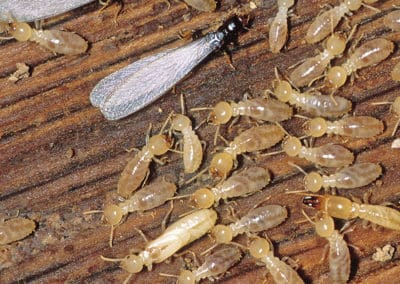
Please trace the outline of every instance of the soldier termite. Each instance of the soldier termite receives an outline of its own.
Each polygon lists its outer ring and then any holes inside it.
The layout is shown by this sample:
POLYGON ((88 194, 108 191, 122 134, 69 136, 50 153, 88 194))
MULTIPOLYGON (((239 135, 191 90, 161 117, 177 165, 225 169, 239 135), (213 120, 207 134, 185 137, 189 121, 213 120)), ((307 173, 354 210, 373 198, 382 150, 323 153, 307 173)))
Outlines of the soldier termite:
POLYGON ((354 202, 344 197, 328 195, 312 195, 303 197, 303 203, 308 206, 319 210, 334 218, 347 219, 353 219, 358 217, 384 227, 396 230, 400 230, 400 212, 389 207, 378 205, 364 204, 366 203, 361 204, 354 202))
POLYGON ((261 125, 252 127, 242 132, 230 143, 228 147, 224 148, 223 152, 215 154, 210 162, 209 171, 213 177, 226 178, 229 173, 233 168, 233 164, 236 159, 237 155, 247 152, 253 152, 267 149, 273 146, 282 140, 285 134, 281 127, 276 125, 261 125))
POLYGON ((167 201, 173 197, 177 189, 176 184, 168 182, 164 180, 152 183, 135 192, 135 194, 128 199, 118 204, 114 204, 106 206, 103 211, 98 210, 88 211, 83 214, 99 213, 103 213, 106 223, 111 226, 111 231, 109 244, 112 248, 113 234, 114 227, 121 223, 123 217, 128 214, 136 211, 140 211, 140 212, 148 210, 153 209, 163 204, 167 201))
POLYGON ((208 232, 214 225, 217 219, 217 215, 215 211, 210 209, 200 209, 178 220, 171 225, 157 238, 147 243, 144 250, 137 254, 130 254, 123 258, 117 259, 107 258, 102 256, 101 258, 106 261, 119 262, 121 267, 130 274, 124 282, 127 283, 132 275, 141 271, 145 265, 151 271, 153 263, 160 263, 167 259, 183 247, 198 239, 208 232))
POLYGON ((277 0, 278 8, 278 13, 274 18, 271 24, 269 31, 269 46, 272 53, 278 53, 282 49, 286 42, 288 35, 287 17, 289 8, 294 5, 294 0, 277 0))
POLYGON ((396 10, 396 11, 391 12, 384 17, 384 25, 394 31, 400 31, 400 10, 396 10))
POLYGON ((327 86, 335 91, 346 83, 347 77, 355 72, 360 69, 377 64, 385 59, 393 52, 394 46, 393 42, 382 38, 378 38, 366 42, 356 49, 349 57, 341 66, 335 66, 329 69, 326 76, 327 86))
POLYGON ((61 31, 57 30, 37 30, 30 27, 27 23, 19 22, 5 23, 7 22, 0 22, 0 33, 6 33, 10 35, 18 41, 22 42, 27 41, 32 41, 37 43, 53 52, 68 55, 74 55, 83 53, 87 50, 88 46, 87 42, 83 38, 76 34, 72 32, 61 31))
POLYGON ((347 283, 350 276, 351 261, 350 252, 348 246, 341 233, 335 229, 333 218, 325 214, 315 222, 311 221, 311 219, 302 211, 308 220, 315 225, 315 230, 318 235, 324 238, 326 238, 329 243, 329 252, 328 256, 329 264, 329 272, 330 280, 334 283, 340 284, 341 283, 347 283))
MULTIPOLYGON (((346 0, 338 6, 328 10, 317 16, 313 22, 309 27, 306 34, 306 41, 309 43, 314 43, 318 42, 322 40, 330 34, 336 27, 343 16, 359 9, 361 5, 365 5, 362 0, 346 0)), ((370 1, 370 3, 376 2, 377 0, 373 1, 370 1)), ((368 6, 373 9, 372 7, 368 6)))
POLYGON ((344 147, 340 145, 334 144, 327 144, 317 147, 308 147, 302 146, 301 142, 298 138, 294 137, 288 137, 282 144, 282 149, 288 156, 293 157, 298 156, 299 158, 303 158, 315 164, 320 165, 324 167, 342 167, 347 166, 353 163, 354 156, 349 150, 344 147))
POLYGON ((214 11, 216 8, 216 1, 214 0, 184 0, 185 3, 190 6, 200 11, 209 12, 214 11))
POLYGON ((315 56, 307 59, 301 64, 294 69, 291 73, 289 77, 291 81, 295 86, 299 87, 303 87, 309 85, 321 76, 326 69, 332 59, 342 54, 345 49, 346 45, 346 40, 338 34, 334 34, 327 39, 325 48, 322 52, 315 56))
POLYGON ((270 182, 270 176, 267 170, 261 167, 249 167, 238 173, 234 174, 225 181, 210 189, 206 188, 202 188, 194 192, 191 196, 191 198, 197 208, 208 208, 212 206, 217 206, 221 198, 222 199, 227 200, 227 199, 251 194, 265 187, 270 182))
POLYGON ((284 80, 280 80, 276 68, 275 71, 277 80, 274 83, 274 91, 266 90, 267 93, 271 93, 278 98, 281 102, 289 102, 289 104, 294 105, 302 109, 308 113, 315 116, 330 117, 338 117, 343 115, 347 113, 351 110, 351 102, 343 97, 337 96, 331 96, 316 94, 306 93, 308 92, 302 93, 293 89, 289 82, 284 80))
POLYGON ((326 134, 330 135, 334 134, 344 136, 355 138, 369 138, 374 137, 382 133, 384 129, 383 122, 373 117, 369 116, 350 116, 331 122, 319 117, 310 120, 305 123, 305 131, 306 135, 314 137, 320 137, 326 134))
POLYGON ((28 236, 34 231, 36 226, 35 222, 29 219, 20 217, 15 217, 8 220, 0 220, 0 245, 5 245, 22 239, 28 236))
POLYGON ((304 283, 295 270, 288 265, 277 257, 275 257, 273 252, 273 248, 269 241, 261 238, 257 238, 250 244, 249 249, 250 254, 255 258, 263 262, 266 266, 274 280, 278 284, 300 284, 304 283))
POLYGON ((127 116, 139 110, 148 105, 160 97, 184 77, 205 58, 214 51, 222 47, 225 43, 229 43, 235 40, 238 32, 242 27, 242 22, 237 16, 227 21, 218 31, 209 33, 202 38, 182 47, 167 50, 148 57, 143 58, 111 74, 103 79, 95 86, 90 95, 90 100, 93 106, 98 107, 105 117, 109 120, 116 120, 127 116))
POLYGON ((231 242, 234 237, 240 234, 247 233, 257 233, 277 226, 283 222, 287 217, 287 212, 286 208, 279 205, 267 205, 252 209, 244 216, 239 220, 235 222, 228 225, 217 225, 212 229, 211 234, 215 239, 216 243, 227 243, 231 242))
POLYGON ((391 135, 394 136, 400 123, 400 97, 398 97, 392 102, 380 102, 372 103, 372 105, 380 105, 391 104, 391 110, 395 115, 399 117, 399 118, 396 123, 392 132, 391 135))

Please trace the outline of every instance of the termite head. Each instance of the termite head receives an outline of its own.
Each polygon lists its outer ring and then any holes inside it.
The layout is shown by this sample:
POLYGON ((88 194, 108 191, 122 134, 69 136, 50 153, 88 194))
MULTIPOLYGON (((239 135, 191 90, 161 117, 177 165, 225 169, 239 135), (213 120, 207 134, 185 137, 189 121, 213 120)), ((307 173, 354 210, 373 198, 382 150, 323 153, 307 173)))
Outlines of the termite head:
POLYGON ((331 54, 335 56, 342 54, 344 52, 346 45, 346 41, 344 38, 337 34, 333 34, 327 39, 326 44, 326 48, 330 53, 331 54))
POLYGON ((269 241, 265 239, 261 238, 257 238, 250 244, 249 249, 250 254, 254 257, 259 259, 262 258, 268 254, 271 249, 269 241))
POLYGON ((223 152, 222 153, 218 153, 214 155, 210 163, 209 171, 212 176, 215 177, 221 178, 226 177, 233 167, 233 160, 231 155, 227 153, 223 152))
POLYGON ((190 119, 186 116, 181 114, 174 114, 171 119, 171 126, 174 130, 182 132, 185 129, 191 128, 192 123, 191 123, 190 119))
POLYGON ((300 153, 302 146, 302 145, 299 139, 295 137, 291 136, 285 140, 282 144, 282 149, 287 155, 292 157, 296 156, 300 153))
POLYGON ((324 135, 326 133, 327 129, 327 124, 325 119, 318 117, 308 121, 304 124, 306 136, 307 135, 314 137, 320 137, 324 135))
POLYGON ((223 225, 217 225, 212 229, 211 234, 215 239, 216 242, 219 243, 229 243, 232 241, 233 237, 233 233, 231 228, 227 226, 223 225))
POLYGON ((132 254, 131 255, 127 255, 121 262, 120 264, 121 268, 127 271, 132 274, 140 272, 143 268, 143 263, 142 258, 136 255, 132 254))
POLYGON ((11 29, 10 30, 11 35, 18 41, 27 41, 32 35, 32 29, 27 23, 23 23, 15 22, 10 25, 11 29))
POLYGON ((287 81, 283 80, 278 80, 274 82, 274 94, 278 99, 279 101, 284 102, 288 102, 293 91, 292 86, 287 81))
POLYGON ((322 237, 330 237, 335 229, 333 218, 325 214, 315 222, 315 229, 317 234, 322 237))
POLYGON ((321 176, 321 175, 316 172, 309 172, 304 178, 304 182, 306 190, 313 192, 318 192, 321 188, 323 184, 323 180, 321 176))
POLYGON ((227 102, 222 101, 222 102, 217 103, 210 114, 210 119, 211 123, 216 124, 218 125, 227 123, 232 117, 233 113, 233 111, 231 105, 227 102))
POLYGON ((172 146, 172 142, 171 138, 165 135, 158 134, 153 136, 149 139, 148 146, 150 148, 154 155, 158 155, 157 156, 165 154, 171 147, 172 146))
POLYGON ((343 67, 339 66, 335 66, 330 69, 329 69, 326 77, 327 79, 327 87, 337 89, 345 84, 345 83, 347 79, 347 73, 345 69, 343 67))
POLYGON ((284 7, 288 8, 294 5, 294 0, 278 0, 277 3, 278 7, 284 7))
POLYGON ((191 199, 194 201, 196 207, 200 209, 203 209, 210 208, 213 204, 215 200, 214 195, 208 188, 201 188, 194 192, 191 199))
POLYGON ((303 197, 303 204, 304 204, 310 207, 320 210, 321 208, 321 196, 315 195, 313 196, 307 196, 303 197))
POLYGON ((361 6, 362 4, 362 0, 346 0, 345 3, 348 8, 350 11, 354 11, 358 10, 361 6))
POLYGON ((177 280, 177 283, 180 284, 195 284, 196 282, 196 278, 193 272, 192 272, 188 270, 182 270, 177 280))
POLYGON ((123 216, 123 214, 122 209, 118 206, 114 204, 110 205, 108 205, 108 206, 104 208, 104 210, 103 214, 106 221, 109 225, 114 226, 120 223, 123 216))

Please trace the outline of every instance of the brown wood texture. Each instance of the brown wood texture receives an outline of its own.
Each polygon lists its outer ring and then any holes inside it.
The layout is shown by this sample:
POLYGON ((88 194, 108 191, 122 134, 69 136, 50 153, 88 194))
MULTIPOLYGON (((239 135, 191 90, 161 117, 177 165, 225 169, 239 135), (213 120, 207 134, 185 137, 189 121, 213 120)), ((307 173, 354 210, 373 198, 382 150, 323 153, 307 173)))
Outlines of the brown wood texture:
MULTIPOLYGON (((230 0, 222 2, 216 13, 202 13, 186 7, 184 3, 153 0, 125 1, 116 25, 114 17, 120 7, 116 2, 102 11, 96 2, 46 21, 44 27, 74 31, 91 43, 88 52, 80 56, 57 56, 32 42, 3 41, 0 47, 0 211, 11 216, 18 212, 35 220, 38 225, 34 233, 23 240, 1 248, 0 283, 120 283, 129 275, 114 263, 101 261, 100 256, 123 257, 132 249, 142 248, 145 243, 134 228, 142 230, 150 240, 161 234, 161 223, 170 205, 165 205, 149 212, 131 214, 115 229, 114 248, 108 248, 109 228, 102 223, 100 214, 83 216, 84 211, 103 208, 105 204, 116 201, 116 186, 121 171, 134 152, 128 153, 125 149, 143 146, 149 122, 157 132, 171 110, 180 111, 179 94, 185 94, 187 109, 214 104, 222 100, 240 100, 245 92, 259 97, 265 89, 272 88, 275 67, 284 72, 292 65, 317 53, 322 44, 310 45, 304 42, 305 30, 326 3, 337 5, 338 1, 298 0, 294 8, 295 15, 290 18, 290 38, 287 46, 279 55, 268 52, 268 20, 277 13, 276 1, 264 1, 251 13, 252 23, 250 30, 239 37, 239 45, 231 48, 235 70, 231 68, 222 52, 212 54, 186 78, 159 100, 143 110, 120 121, 108 122, 89 102, 90 91, 100 79, 137 59, 164 49, 183 45, 186 41, 179 38, 179 32, 213 28, 234 13, 239 3, 230 0), (14 84, 8 80, 18 62, 30 65, 32 75, 14 84)), ((298 272, 307 283, 329 283, 327 260, 320 262, 327 241, 315 235, 313 224, 303 222, 301 196, 284 193, 288 190, 301 190, 303 175, 286 163, 294 162, 309 170, 314 167, 302 159, 290 158, 283 154, 272 156, 249 154, 255 162, 239 157, 239 167, 255 164, 268 168, 273 176, 272 182, 263 191, 217 208, 221 222, 226 222, 227 206, 232 206, 240 217, 255 204, 269 197, 263 204, 280 204, 289 209, 289 220, 267 232, 275 247, 275 254, 280 257, 289 256, 299 263, 298 272)), ((351 149, 356 155, 356 161, 380 162, 385 171, 379 182, 354 190, 338 190, 340 195, 361 197, 368 190, 372 191, 371 203, 392 202, 398 206, 400 197, 400 151, 391 148, 391 132, 398 117, 389 111, 390 106, 372 106, 372 102, 393 101, 399 93, 399 84, 390 79, 390 72, 400 54, 396 46, 394 53, 382 63, 359 71, 353 84, 347 83, 337 94, 353 101, 353 111, 358 115, 372 115, 385 121, 386 131, 375 139, 344 139, 337 137, 324 137, 315 143, 320 144, 336 141, 351 149)), ((399 248, 400 232, 382 228, 364 228, 358 220, 354 230, 346 234, 346 240, 358 249, 351 248, 352 262, 351 283, 400 283, 400 258, 397 250, 392 261, 376 262, 371 257, 376 248, 389 244, 399 248)), ((396 0, 388 0, 373 4, 380 12, 363 7, 340 25, 339 29, 349 29, 348 25, 360 24, 354 39, 368 40, 379 36, 400 43, 400 34, 384 27, 382 17, 393 9, 396 0)), ((218 281, 226 283, 274 283, 267 271, 246 254, 241 261, 218 281)), ((183 257, 173 257, 170 262, 154 265, 152 272, 146 269, 131 278, 131 283, 174 283, 175 279, 162 277, 159 273, 177 274, 184 266, 183 257)), ((176 182, 183 171, 180 154, 168 153, 169 163, 164 166, 152 164, 149 181, 163 175, 176 182)), ((202 167, 206 167, 212 157, 214 126, 206 125, 198 130, 199 136, 208 143, 202 167)), ((252 122, 242 119, 231 128, 222 127, 221 133, 231 141, 237 133, 251 126, 252 122)), ((184 249, 195 253, 203 260, 199 253, 212 245, 212 239, 204 237, 184 249)), ((282 124, 293 135, 303 135, 301 128, 303 120, 295 118, 282 124)), ((175 202, 170 221, 177 220, 179 215, 190 210, 184 200, 175 202)), ((189 114, 196 125, 207 117, 206 111, 189 114)), ((186 194, 195 190, 199 184, 180 187, 179 194, 186 194)), ((246 244, 246 237, 240 236, 235 241, 246 244)), ((277 145, 272 151, 280 150, 277 145)))

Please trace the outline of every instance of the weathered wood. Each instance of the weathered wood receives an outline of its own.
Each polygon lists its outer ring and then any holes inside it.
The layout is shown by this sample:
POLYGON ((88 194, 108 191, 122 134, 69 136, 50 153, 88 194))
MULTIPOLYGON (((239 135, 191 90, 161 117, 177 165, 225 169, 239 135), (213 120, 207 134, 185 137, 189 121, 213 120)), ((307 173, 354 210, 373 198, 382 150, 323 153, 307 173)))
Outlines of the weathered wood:
MULTIPOLYGON (((91 106, 88 98, 91 90, 101 78, 146 55, 185 44, 179 37, 179 32, 216 27, 233 13, 238 4, 232 1, 222 1, 217 13, 199 13, 181 3, 151 0, 147 1, 127 1, 115 24, 114 17, 120 7, 115 3, 100 12, 98 3, 93 3, 45 22, 44 27, 74 31, 89 41, 91 47, 85 55, 71 57, 55 55, 34 43, 3 42, 0 47, 0 211, 12 215, 19 211, 21 215, 30 217, 38 223, 34 234, 0 252, 0 261, 4 256, 9 262, 1 262, 0 282, 59 283, 65 282, 96 283, 113 283, 122 281, 128 275, 116 265, 102 261, 99 256, 123 257, 133 248, 143 247, 144 241, 133 228, 141 229, 151 240, 160 234, 162 220, 169 209, 169 204, 142 214, 131 214, 115 231, 114 248, 108 248, 109 227, 103 226, 99 215, 83 216, 82 212, 101 208, 108 202, 114 201, 118 178, 127 161, 134 155, 124 149, 143 146, 148 124, 153 123, 156 132, 171 110, 180 111, 179 93, 185 94, 187 109, 210 105, 222 100, 239 100, 247 90, 256 97, 272 86, 275 66, 284 72, 292 65, 321 49, 321 45, 307 45, 304 40, 306 29, 324 4, 338 2, 301 0, 295 4, 295 15, 290 20, 290 37, 288 45, 279 55, 268 52, 268 21, 277 11, 275 1, 264 1, 250 14, 253 21, 250 30, 239 37, 239 46, 232 48, 234 70, 229 66, 226 56, 221 52, 212 55, 164 97, 138 113, 116 122, 106 121, 98 110, 91 106), (7 79, 19 61, 31 66, 32 76, 14 84, 7 79)), ((361 197, 368 189, 373 191, 371 203, 376 204, 387 201, 400 204, 400 152, 391 148, 391 131, 398 118, 389 111, 389 106, 372 106, 371 102, 392 101, 399 93, 399 84, 390 79, 390 72, 400 54, 397 47, 392 56, 380 64, 361 70, 353 85, 347 83, 337 94, 352 100, 355 114, 372 115, 385 121, 386 131, 377 138, 357 140, 328 137, 318 139, 317 144, 337 141, 357 153, 357 161, 380 162, 385 171, 380 183, 349 191, 339 190, 340 195, 361 197)), ((312 225, 303 221, 301 199, 298 195, 286 195, 285 190, 301 190, 303 175, 286 163, 292 161, 308 169, 313 168, 303 160, 290 158, 284 155, 266 156, 254 154, 256 163, 269 169, 274 176, 271 185, 257 194, 236 200, 237 204, 221 205, 217 210, 224 222, 228 206, 233 206, 238 216, 242 216, 255 204, 268 197, 266 204, 280 204, 288 208, 290 217, 284 224, 268 232, 278 256, 289 256, 298 261, 300 275, 309 283, 329 283, 326 277, 328 270, 327 261, 320 262, 326 241, 316 236, 312 225)), ((390 243, 398 249, 400 232, 380 228, 376 231, 364 228, 357 221, 355 230, 346 235, 346 239, 360 250, 351 249, 353 263, 351 283, 394 283, 400 281, 399 255, 396 251, 394 260, 383 263, 374 262, 371 257, 376 248, 390 243)), ((354 38, 369 39, 382 36, 399 44, 400 34, 384 28, 382 16, 393 9, 394 0, 373 4, 381 13, 363 7, 339 27, 343 29, 349 24, 361 23, 354 38)), ((247 254, 221 281, 228 283, 272 283, 272 277, 247 254)), ((178 274, 185 264, 179 256, 168 263, 156 265, 151 273, 146 270, 131 279, 135 283, 173 283, 176 279, 161 277, 158 273, 178 274)), ((180 155, 171 152, 166 166, 153 165, 149 180, 164 175, 177 182, 183 166, 180 155)), ((208 142, 203 168, 207 165, 212 155, 211 141, 216 127, 207 126, 199 128, 199 136, 208 142)), ((252 124, 243 119, 230 129, 222 127, 221 132, 229 140, 252 124)), ((296 118, 282 124, 293 135, 302 135, 302 119, 296 118)), ((213 244, 206 236, 187 248, 198 254, 213 244)), ((191 208, 179 200, 174 206, 171 221, 191 208)), ((207 113, 189 113, 195 123, 202 121, 207 113)), ((194 191, 196 185, 180 188, 181 195, 194 191)), ((239 166, 250 165, 250 161, 239 158, 239 166)), ((246 244, 246 237, 239 237, 236 241, 246 244)))

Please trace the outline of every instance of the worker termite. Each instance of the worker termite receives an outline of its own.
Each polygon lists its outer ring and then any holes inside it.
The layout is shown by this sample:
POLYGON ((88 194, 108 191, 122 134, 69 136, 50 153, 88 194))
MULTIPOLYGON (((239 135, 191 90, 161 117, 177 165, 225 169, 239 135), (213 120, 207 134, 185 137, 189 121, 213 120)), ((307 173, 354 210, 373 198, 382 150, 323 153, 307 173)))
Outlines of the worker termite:
POLYGON ((250 254, 255 258, 263 262, 266 266, 274 280, 278 284, 299 284, 304 283, 303 281, 294 269, 274 255, 272 246, 268 240, 260 238, 257 238, 250 244, 249 249, 250 254))
POLYGON ((303 87, 309 85, 321 76, 329 64, 331 60, 343 53, 345 49, 346 45, 346 40, 338 34, 334 34, 327 39, 325 48, 322 52, 315 56, 307 59, 301 64, 294 69, 291 73, 289 77, 291 81, 295 86, 299 87, 303 87))
POLYGON ((111 226, 111 231, 109 244, 112 248, 113 234, 114 227, 121 223, 123 217, 129 213, 137 211, 141 212, 155 208, 163 204, 167 201, 173 197, 177 189, 176 184, 168 182, 164 180, 152 183, 135 192, 135 194, 128 199, 118 204, 112 204, 105 207, 103 211, 98 210, 88 211, 83 214, 99 213, 103 213, 106 223, 111 226))
POLYGON ((283 139, 285 134, 281 127, 276 125, 261 125, 252 127, 242 132, 224 149, 222 153, 218 153, 214 155, 210 163, 209 170, 210 174, 214 177, 225 178, 233 168, 233 164, 236 159, 237 155, 247 152, 253 152, 267 149, 273 146, 283 139))
POLYGON ((277 79, 274 84, 274 91, 266 90, 267 93, 271 93, 277 97, 279 101, 285 102, 289 102, 289 104, 294 105, 300 108, 314 116, 331 117, 338 117, 343 115, 347 113, 351 110, 351 102, 343 97, 331 95, 331 96, 316 94, 306 93, 301 93, 298 91, 293 89, 289 82, 284 80, 280 80, 276 69, 275 68, 276 77, 277 79))
MULTIPOLYGON (((305 176, 304 181, 306 191, 317 192, 322 188, 326 190, 330 188, 349 189, 355 188, 362 187, 369 184, 378 178, 382 173, 382 169, 379 164, 369 163, 357 163, 351 166, 346 167, 333 174, 329 175, 321 175, 316 172, 312 172, 308 173, 304 172, 305 176)), ((304 171, 299 168, 302 172, 304 171)))
POLYGON ((214 225, 217 219, 217 215, 215 211, 210 209, 200 209, 178 220, 171 225, 157 238, 147 243, 144 250, 136 254, 130 254, 123 258, 116 259, 108 258, 101 256, 104 261, 119 262, 122 269, 126 270, 130 274, 124 282, 127 283, 132 275, 141 271, 145 265, 151 271, 153 263, 160 263, 167 259, 183 247, 198 239, 208 232, 214 225))
POLYGON ((235 222, 228 225, 217 225, 212 229, 211 234, 215 239, 216 243, 227 243, 231 242, 234 237, 240 234, 247 233, 254 233, 261 232, 279 225, 287 218, 287 212, 286 208, 279 205, 267 205, 252 209, 244 216, 239 220, 235 222))
POLYGON ((398 62, 394 67, 391 72, 391 76, 394 81, 400 81, 400 62, 398 62))
POLYGON ((293 157, 297 156, 300 158, 304 158, 312 163, 326 167, 342 167, 347 166, 353 163, 354 156, 349 150, 344 147, 340 145, 334 144, 327 144, 317 147, 308 147, 302 146, 301 142, 298 138, 294 137, 288 137, 282 144, 282 149, 288 156, 293 157))
POLYGON ((30 27, 27 23, 17 22, 8 23, 4 22, 0 22, 0 33, 6 33, 10 35, 15 39, 20 42, 27 41, 31 41, 35 42, 48 49, 56 53, 68 55, 74 55, 83 53, 87 50, 88 46, 87 42, 83 38, 76 34, 72 32, 61 31, 57 30, 37 30, 30 27))
POLYGON ((313 195, 303 197, 303 203, 308 206, 322 211, 332 217, 343 219, 353 219, 358 217, 384 227, 396 230, 400 230, 400 213, 396 210, 386 206, 356 203, 344 197, 328 195, 313 195))
POLYGON ((15 217, 8 220, 0 220, 0 245, 4 245, 10 243, 20 240, 28 236, 34 231, 36 226, 35 222, 29 219, 20 217, 15 217))
POLYGON ((216 1, 214 0, 184 0, 185 3, 190 6, 200 11, 209 12, 214 11, 216 8, 216 1))
MULTIPOLYGON (((316 43, 322 40, 330 34, 335 28, 338 24, 342 17, 343 17, 347 14, 352 14, 352 12, 356 11, 362 6, 360 5, 365 5, 362 0, 346 0, 338 6, 333 7, 333 8, 326 11, 316 17, 309 27, 306 34, 306 41, 309 43, 316 43)), ((375 1, 370 1, 370 3, 376 2, 378 0, 373 0, 375 1)), ((375 9, 369 6, 368 7, 375 9)))
POLYGON ((305 131, 307 135, 314 137, 320 137, 326 134, 330 135, 334 134, 344 136, 356 138, 368 138, 376 136, 382 133, 384 129, 383 122, 373 117, 369 116, 350 116, 331 122, 319 117, 310 120, 305 123, 305 131))
POLYGON ((146 136, 147 144, 140 150, 134 158, 129 161, 122 172, 118 182, 118 188, 117 190, 119 195, 125 198, 129 198, 133 191, 135 191, 142 183, 148 173, 150 163, 155 156, 159 156, 164 154, 171 148, 172 142, 170 137, 162 134, 164 127, 164 125, 161 129, 159 134, 152 136, 148 140, 146 136))
POLYGON ((337 230, 335 230, 335 226, 333 218, 325 214, 315 222, 311 221, 311 219, 302 211, 308 220, 315 225, 315 230, 317 234, 321 237, 326 238, 329 243, 329 252, 328 256, 329 264, 329 272, 330 280, 334 283, 347 283, 350 276, 351 261, 350 252, 348 246, 341 233, 337 230))
POLYGON ((249 167, 238 173, 233 175, 225 181, 210 189, 206 188, 202 188, 194 192, 191 196, 191 198, 197 208, 207 208, 218 205, 220 199, 226 200, 230 198, 249 195, 265 187, 270 182, 270 176, 267 170, 261 167, 249 167))
POLYGON ((396 11, 391 12, 384 17, 384 25, 394 31, 400 31, 400 10, 396 10, 396 11))
POLYGON ((349 57, 341 66, 335 66, 329 69, 326 76, 327 86, 335 90, 339 88, 344 85, 348 77, 359 69, 360 69, 377 64, 385 59, 393 52, 394 46, 393 42, 382 38, 378 38, 366 42, 356 49, 349 57))
POLYGON ((372 103, 372 105, 380 105, 391 104, 391 110, 395 115, 399 117, 399 118, 395 124, 394 128, 391 134, 393 136, 394 136, 400 123, 400 97, 398 97, 392 102, 380 102, 372 103))
POLYGON ((289 8, 294 5, 294 0, 277 0, 278 8, 278 13, 274 18, 271 24, 269 31, 269 43, 270 49, 272 53, 278 53, 282 48, 285 45, 288 35, 287 17, 289 8))

